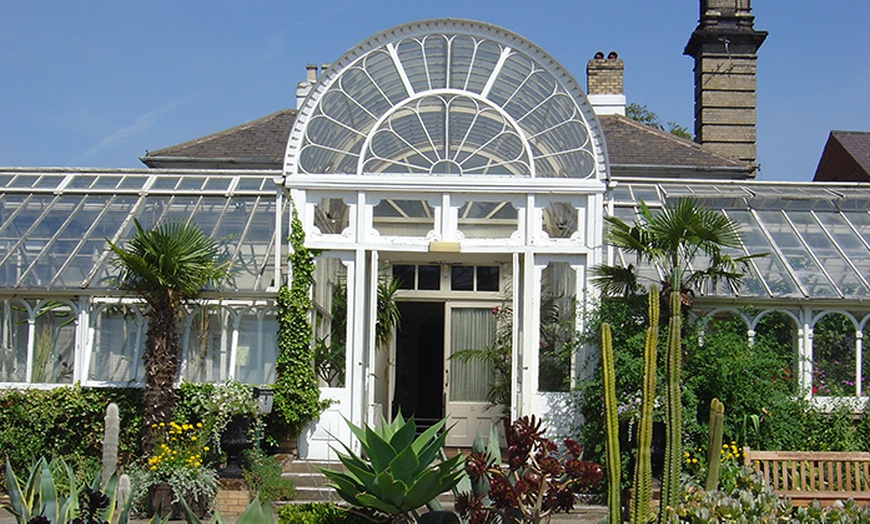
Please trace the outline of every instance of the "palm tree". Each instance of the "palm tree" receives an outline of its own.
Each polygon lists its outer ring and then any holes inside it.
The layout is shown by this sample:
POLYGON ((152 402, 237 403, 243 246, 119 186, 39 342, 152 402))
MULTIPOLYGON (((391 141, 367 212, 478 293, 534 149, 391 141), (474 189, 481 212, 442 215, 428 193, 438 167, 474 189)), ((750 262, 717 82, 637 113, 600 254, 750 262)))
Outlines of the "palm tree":
MULTIPOLYGON (((604 217, 610 226, 605 235, 605 241, 629 254, 635 255, 637 264, 656 264, 665 274, 661 282, 662 304, 667 305, 671 289, 679 289, 682 306, 690 308, 695 293, 708 285, 714 287, 721 281, 737 286, 750 259, 761 255, 733 257, 724 252, 727 248, 740 248, 739 226, 723 213, 713 210, 690 199, 682 199, 666 206, 654 215, 642 200, 639 204, 641 214, 632 225, 614 217, 604 217)), ((606 296, 635 294, 641 290, 635 265, 629 264, 625 266, 600 265, 593 268, 593 282, 606 296)))
POLYGON ((136 231, 124 249, 108 241, 116 257, 113 262, 119 273, 117 280, 120 288, 137 293, 148 305, 148 326, 144 359, 145 375, 145 387, 143 395, 143 449, 148 453, 152 448, 151 429, 153 424, 171 421, 175 405, 174 382, 178 371, 179 347, 177 328, 181 305, 196 298, 205 287, 222 284, 229 276, 230 260, 222 260, 219 244, 194 225, 177 222, 163 223, 147 231, 134 219, 136 231))

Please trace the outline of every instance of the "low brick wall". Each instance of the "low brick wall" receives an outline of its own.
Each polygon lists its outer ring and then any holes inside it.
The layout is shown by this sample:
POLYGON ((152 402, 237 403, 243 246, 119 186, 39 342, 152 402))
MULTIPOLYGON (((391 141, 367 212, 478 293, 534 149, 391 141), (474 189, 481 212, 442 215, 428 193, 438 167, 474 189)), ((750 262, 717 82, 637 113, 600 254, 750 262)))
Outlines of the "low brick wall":
POLYGON ((215 499, 215 508, 223 517, 232 517, 240 515, 245 509, 249 503, 251 498, 251 494, 242 479, 220 479, 220 486, 215 499))

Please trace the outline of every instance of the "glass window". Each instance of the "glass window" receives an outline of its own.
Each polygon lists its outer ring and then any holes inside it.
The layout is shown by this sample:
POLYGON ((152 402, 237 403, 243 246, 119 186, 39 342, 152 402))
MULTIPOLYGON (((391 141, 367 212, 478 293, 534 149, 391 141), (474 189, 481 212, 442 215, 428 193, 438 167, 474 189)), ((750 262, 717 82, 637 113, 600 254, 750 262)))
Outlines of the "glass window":
POLYGON ((315 312, 314 325, 314 366, 321 384, 330 387, 344 387, 346 371, 347 311, 347 268, 339 258, 322 257, 317 260, 314 278, 313 303, 315 312))
POLYGON ((831 313, 820 319, 813 328, 813 354, 812 391, 813 395, 826 396, 854 396, 856 392, 856 330, 854 324, 847 316, 837 313, 831 313))
MULTIPOLYGON (((452 353, 464 350, 484 350, 492 346, 495 339, 497 318, 490 308, 452 308, 451 313, 450 348, 452 353)), ((450 373, 449 391, 451 401, 487 401, 490 385, 494 379, 493 363, 483 358, 473 358, 468 360, 460 359, 449 359, 450 373)))
POLYGON ((417 267, 418 275, 418 284, 417 289, 422 290, 440 290, 441 272, 441 266, 435 265, 422 265, 417 267))
POLYGON ((563 202, 555 202, 548 205, 543 212, 543 218, 542 229, 551 239, 560 238, 570 238, 578 229, 577 210, 574 206, 569 203, 563 202))
POLYGON ((549 392, 554 391, 563 392, 569 390, 572 358, 576 345, 576 274, 569 264, 564 262, 550 262, 543 271, 541 282, 539 371, 539 391, 549 392))
POLYGON ((278 355, 277 338, 277 318, 274 311, 267 311, 252 309, 242 314, 239 319, 239 325, 238 344, 236 348, 234 377, 237 381, 250 384, 269 384, 275 381, 275 364, 278 355))
POLYGON ((382 199, 374 208, 373 227, 383 236, 416 237, 424 237, 435 228, 435 210, 427 201, 417 200, 382 199))
POLYGON ((231 333, 233 323, 228 313, 214 307, 196 307, 189 315, 189 324, 186 335, 184 376, 185 380, 193 382, 223 382, 227 377, 229 354, 228 334, 231 333), (227 326, 227 334, 220 326, 227 326))
POLYGON ((72 383, 73 373, 76 326, 75 313, 68 305, 56 302, 48 302, 41 308, 36 317, 36 340, 35 340, 31 382, 36 383, 72 383))
POLYGON ((451 290, 456 291, 474 291, 474 266, 451 266, 451 290))
POLYGON ((28 329, 28 313, 24 305, 5 298, 0 304, 0 382, 24 382, 26 378, 26 368, 28 329))
POLYGON ((392 268, 393 279, 397 281, 398 289, 415 289, 415 266, 411 265, 394 265, 392 268))
POLYGON ((318 228, 322 234, 341 234, 349 225, 350 214, 348 205, 341 198, 324 198, 315 207, 314 222, 314 226, 318 228))
POLYGON ((476 275, 477 279, 476 286, 477 291, 499 291, 499 266, 476 266, 476 275))
POLYGON ((94 345, 89 365, 88 380, 119 382, 144 381, 144 370, 141 361, 146 335, 146 323, 136 307, 112 304, 105 307, 99 312, 94 324, 94 345))
POLYGON ((464 204, 459 211, 458 220, 458 227, 466 238, 510 238, 518 228, 518 212, 510 202, 471 201, 464 204))

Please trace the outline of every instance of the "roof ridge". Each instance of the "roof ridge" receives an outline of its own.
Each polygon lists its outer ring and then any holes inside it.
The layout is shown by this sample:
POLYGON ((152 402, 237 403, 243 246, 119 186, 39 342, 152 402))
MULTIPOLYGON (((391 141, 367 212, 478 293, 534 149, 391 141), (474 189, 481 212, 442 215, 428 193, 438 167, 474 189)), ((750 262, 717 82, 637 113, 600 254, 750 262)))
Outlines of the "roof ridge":
POLYGON ((298 110, 290 108, 285 108, 272 113, 243 123, 232 127, 170 146, 152 151, 146 151, 145 157, 158 157, 174 151, 178 151, 194 145, 197 145, 214 140, 268 121, 288 113, 294 113, 298 110))
POLYGON ((630 118, 624 115, 616 114, 599 116, 599 118, 605 117, 610 118, 614 118, 621 122, 648 133, 670 141, 683 147, 699 151, 705 154, 722 160, 736 166, 744 167, 748 164, 736 160, 730 157, 714 152, 691 140, 676 135, 630 118))

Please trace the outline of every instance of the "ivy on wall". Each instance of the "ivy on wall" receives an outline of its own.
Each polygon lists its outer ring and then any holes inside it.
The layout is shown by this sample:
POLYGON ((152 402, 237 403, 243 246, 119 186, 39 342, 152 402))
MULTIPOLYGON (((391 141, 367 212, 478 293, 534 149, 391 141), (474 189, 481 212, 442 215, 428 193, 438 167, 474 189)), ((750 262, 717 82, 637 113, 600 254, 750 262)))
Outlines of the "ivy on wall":
POLYGON ((274 387, 274 412, 283 431, 294 437, 298 435, 307 423, 315 419, 330 403, 319 399, 320 392, 313 364, 312 329, 309 318, 311 306, 310 292, 315 267, 312 252, 304 246, 305 236, 302 224, 295 208, 293 208, 289 241, 292 251, 289 257, 291 273, 290 286, 282 285, 278 293, 278 346, 279 352, 276 363, 276 381, 274 387))

